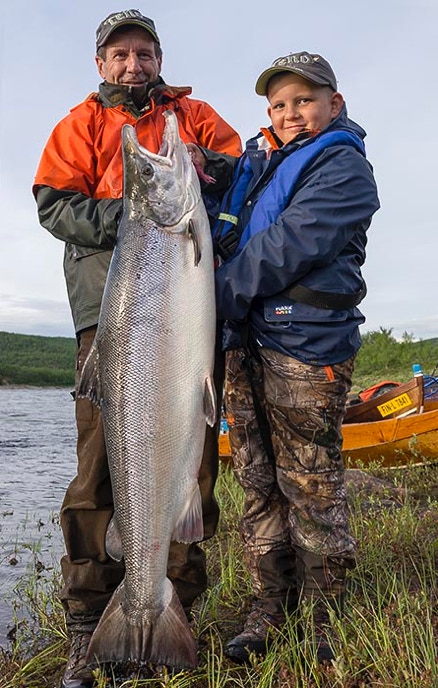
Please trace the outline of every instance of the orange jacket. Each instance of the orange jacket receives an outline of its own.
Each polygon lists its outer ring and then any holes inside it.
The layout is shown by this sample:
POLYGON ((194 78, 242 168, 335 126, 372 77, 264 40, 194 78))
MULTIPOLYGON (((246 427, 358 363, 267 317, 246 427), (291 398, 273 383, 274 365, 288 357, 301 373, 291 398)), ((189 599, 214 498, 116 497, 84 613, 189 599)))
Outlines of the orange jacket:
POLYGON ((93 94, 73 109, 55 128, 44 149, 36 176, 33 190, 37 203, 40 223, 57 238, 65 242, 64 273, 75 328, 77 332, 97 323, 106 276, 122 210, 122 186, 123 180, 121 138, 121 127, 127 122, 135 127, 141 145, 158 153, 166 120, 161 114, 167 109, 174 109, 179 122, 181 138, 187 143, 192 142, 202 146, 207 161, 205 172, 219 180, 205 189, 205 195, 220 195, 232 179, 235 158, 241 155, 241 143, 238 135, 207 103, 186 97, 192 89, 169 87, 162 82, 151 91, 149 108, 143 114, 134 109, 125 89, 118 89, 116 85, 101 84, 99 95, 93 94))
POLYGON ((188 98, 191 88, 179 89, 168 87, 164 95, 170 97, 165 104, 157 105, 152 99, 150 109, 138 119, 121 104, 115 107, 103 107, 96 94, 92 94, 84 101, 72 109, 69 115, 58 123, 46 145, 35 178, 35 186, 44 185, 54 188, 75 191, 96 199, 107 198, 121 198, 123 177, 122 168, 121 133, 122 126, 127 122, 135 127, 140 144, 157 154, 161 143, 165 120, 161 115, 167 109, 174 109, 179 121, 181 138, 186 143, 192 142, 219 153, 225 153, 236 157, 241 155, 241 145, 239 135, 205 102, 188 98))

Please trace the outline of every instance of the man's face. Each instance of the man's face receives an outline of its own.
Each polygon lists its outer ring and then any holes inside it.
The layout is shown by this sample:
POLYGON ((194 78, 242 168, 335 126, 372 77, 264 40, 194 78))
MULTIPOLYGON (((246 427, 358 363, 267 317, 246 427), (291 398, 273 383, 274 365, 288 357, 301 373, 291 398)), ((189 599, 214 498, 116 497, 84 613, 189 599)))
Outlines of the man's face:
POLYGON ((268 83, 268 94, 269 106, 267 111, 272 123, 274 131, 283 144, 287 144, 302 132, 318 132, 325 128, 339 113, 343 104, 343 99, 341 94, 333 91, 330 87, 317 86, 299 76, 292 73, 286 73, 273 77, 268 83))
POLYGON ((105 60, 97 55, 95 59, 100 76, 108 82, 127 86, 140 87, 157 80, 161 69, 161 57, 157 59, 155 42, 148 32, 140 28, 135 28, 125 32, 123 30, 117 31, 110 37, 105 45, 105 60))

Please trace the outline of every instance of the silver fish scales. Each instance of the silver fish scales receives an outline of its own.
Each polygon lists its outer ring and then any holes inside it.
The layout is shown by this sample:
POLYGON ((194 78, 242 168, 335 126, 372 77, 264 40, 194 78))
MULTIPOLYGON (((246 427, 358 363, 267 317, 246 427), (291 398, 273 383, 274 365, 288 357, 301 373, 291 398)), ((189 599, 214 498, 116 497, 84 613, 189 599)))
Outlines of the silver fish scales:
POLYGON ((206 424, 214 425, 216 413, 213 373, 215 326, 213 251, 207 215, 202 201, 197 173, 179 136, 176 115, 167 110, 162 146, 157 155, 139 145, 134 128, 125 124, 122 133, 124 169, 123 214, 105 288, 95 342, 84 367, 78 394, 91 398, 101 407, 113 492, 115 514, 108 533, 107 549, 114 558, 124 558, 125 578, 112 597, 92 637, 88 653, 89 661, 108 662, 131 660, 146 661, 181 668, 191 668, 197 665, 196 642, 175 591, 166 573, 170 541, 194 542, 203 538, 201 498, 197 480, 204 444, 206 424))

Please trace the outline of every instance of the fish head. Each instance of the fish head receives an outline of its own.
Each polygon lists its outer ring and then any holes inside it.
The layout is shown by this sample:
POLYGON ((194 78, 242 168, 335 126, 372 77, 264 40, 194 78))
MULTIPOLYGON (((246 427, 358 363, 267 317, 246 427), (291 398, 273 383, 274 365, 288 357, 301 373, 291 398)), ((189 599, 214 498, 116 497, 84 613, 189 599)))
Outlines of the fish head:
POLYGON ((200 184, 196 171, 186 147, 179 134, 177 117, 173 111, 168 110, 163 113, 166 120, 161 147, 157 155, 139 144, 135 128, 127 123, 122 127, 122 140, 124 175, 124 190, 123 194, 124 212, 138 220, 150 220, 170 231, 174 227, 176 231, 181 231, 179 225, 186 214, 191 212, 201 200, 200 184))

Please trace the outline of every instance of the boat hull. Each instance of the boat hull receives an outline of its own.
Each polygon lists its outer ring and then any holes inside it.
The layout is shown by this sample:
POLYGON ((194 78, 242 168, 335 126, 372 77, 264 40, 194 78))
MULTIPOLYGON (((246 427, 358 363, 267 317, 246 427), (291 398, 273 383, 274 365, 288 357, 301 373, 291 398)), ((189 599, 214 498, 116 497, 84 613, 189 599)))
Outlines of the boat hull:
MULTIPOLYGON (((365 468, 374 462, 382 466, 393 467, 421 462, 425 459, 438 459, 438 401, 425 403, 424 412, 400 417, 377 421, 343 424, 342 429, 343 438, 342 453, 347 468, 354 467, 365 468)), ((219 449, 221 459, 225 462, 231 462, 231 452, 228 433, 222 433, 219 438, 219 449)))
POLYGON ((384 466, 400 466, 425 460, 438 458, 438 405, 435 401, 435 405, 427 405, 423 413, 373 422, 351 423, 342 426, 343 440, 342 451, 346 466, 355 466, 365 467, 371 463, 376 462, 384 466))

